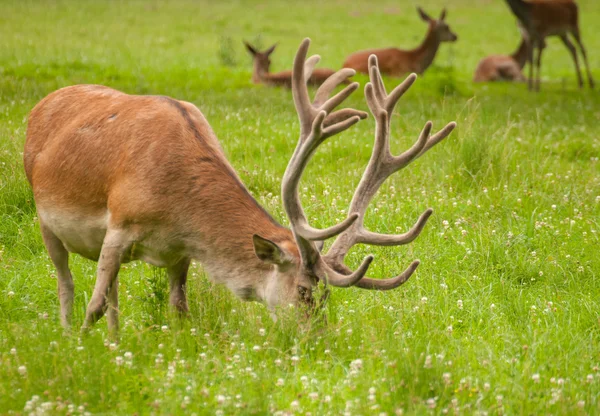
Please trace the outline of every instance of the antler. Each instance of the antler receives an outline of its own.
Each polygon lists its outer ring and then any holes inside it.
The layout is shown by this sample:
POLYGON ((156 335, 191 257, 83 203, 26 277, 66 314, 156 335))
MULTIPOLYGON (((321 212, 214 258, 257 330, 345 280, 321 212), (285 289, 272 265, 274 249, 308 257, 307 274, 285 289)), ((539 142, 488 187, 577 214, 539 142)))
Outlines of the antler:
MULTIPOLYGON (((455 122, 448 123, 443 129, 431 136, 432 122, 426 123, 418 139, 411 148, 396 157, 391 154, 389 143, 390 123, 391 115, 398 101, 416 80, 416 74, 411 74, 388 95, 385 89, 379 70, 376 56, 372 54, 369 58, 369 69, 370 81, 365 87, 365 93, 368 105, 376 121, 375 141, 372 156, 352 199, 348 212, 353 213, 351 218, 358 214, 358 219, 351 221, 337 238, 323 260, 333 269, 347 275, 350 271, 343 261, 349 249, 354 245, 359 243, 383 246, 392 246, 408 244, 418 237, 433 211, 431 208, 427 209, 407 233, 394 235, 375 233, 364 229, 364 215, 371 200, 385 180, 392 174, 405 167, 448 136, 456 126, 455 122)), ((408 280, 419 265, 419 260, 415 260, 403 273, 391 279, 381 280, 365 278, 357 282, 356 286, 367 289, 387 290, 396 288, 408 280)))
POLYGON ((298 190, 300 178, 309 160, 316 150, 326 139, 347 129, 362 119, 367 118, 367 113, 353 109, 345 109, 330 113, 359 87, 359 83, 352 83, 337 94, 329 98, 333 90, 346 79, 356 73, 351 69, 341 69, 325 81, 317 91, 314 101, 310 102, 307 86, 307 82, 320 57, 316 55, 306 59, 310 41, 307 37, 301 44, 295 58, 292 76, 292 89, 295 106, 300 120, 300 136, 298 144, 284 174, 282 182, 282 197, 285 210, 302 257, 303 266, 318 276, 327 276, 328 284, 345 287, 353 285, 364 276, 373 258, 369 255, 355 273, 351 273, 348 269, 342 275, 325 263, 313 241, 329 239, 348 229, 359 218, 358 214, 352 214, 339 224, 323 230, 316 229, 309 225, 300 201, 298 190))

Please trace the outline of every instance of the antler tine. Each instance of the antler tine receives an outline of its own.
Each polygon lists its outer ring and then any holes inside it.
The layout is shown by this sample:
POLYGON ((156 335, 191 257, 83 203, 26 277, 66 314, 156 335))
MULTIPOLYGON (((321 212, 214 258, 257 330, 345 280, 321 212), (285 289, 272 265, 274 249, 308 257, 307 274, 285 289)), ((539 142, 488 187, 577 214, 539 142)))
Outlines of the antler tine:
POLYGON ((309 58, 306 61, 304 65, 304 73, 305 83, 309 81, 316 65, 320 60, 320 56, 318 55, 314 55, 309 58))
MULTIPOLYGON (((391 174, 406 166, 436 144, 448 136, 457 124, 451 123, 431 137, 432 122, 427 122, 421 132, 417 141, 407 150, 398 156, 393 156, 390 151, 389 142, 390 124, 391 116, 398 101, 416 80, 416 74, 410 75, 388 95, 378 68, 376 56, 371 55, 369 59, 370 82, 365 86, 365 94, 368 105, 376 121, 375 142, 370 160, 352 199, 348 212, 357 213, 360 217, 349 228, 338 236, 323 259, 333 269, 346 275, 352 272, 342 261, 351 247, 358 243, 385 246, 408 244, 419 236, 432 213, 432 209, 427 209, 408 232, 396 235, 375 233, 364 229, 364 218, 368 205, 383 183, 391 174)), ((398 287, 407 281, 419 265, 417 259, 401 274, 394 278, 383 280, 364 278, 356 283, 357 287, 369 289, 388 290, 398 287)))
MULTIPOLYGON (((338 105, 354 91, 359 84, 351 85, 321 105, 311 105, 307 87, 308 77, 308 72, 312 70, 320 58, 316 55, 306 60, 310 40, 306 38, 301 44, 295 57, 292 76, 292 88, 295 106, 298 114, 301 126, 301 132, 299 142, 289 163, 282 181, 282 197, 285 209, 295 235, 304 260, 313 259, 315 255, 307 241, 322 240, 330 238, 348 229, 358 218, 358 214, 352 214, 339 224, 323 230, 316 229, 309 225, 301 204, 298 189, 301 176, 308 162, 320 144, 328 138, 348 128, 363 118, 361 113, 356 110, 347 109, 339 111, 340 117, 333 123, 324 123, 329 111, 338 105)), ((341 76, 349 72, 342 70, 335 74, 332 83, 327 88, 334 88, 333 82, 343 80, 341 76)))

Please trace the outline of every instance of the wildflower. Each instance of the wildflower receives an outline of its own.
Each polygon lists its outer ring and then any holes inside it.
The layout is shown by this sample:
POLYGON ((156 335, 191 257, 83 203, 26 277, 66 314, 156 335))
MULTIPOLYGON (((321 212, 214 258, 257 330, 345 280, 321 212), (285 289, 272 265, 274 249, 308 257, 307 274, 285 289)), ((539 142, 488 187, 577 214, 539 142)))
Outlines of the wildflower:
POLYGON ((115 359, 116 365, 118 366, 122 366, 124 361, 124 360, 122 356, 117 356, 115 359))
POLYGON ((216 400, 217 398, 217 403, 221 405, 221 404, 225 403, 226 399, 227 398, 223 395, 217 395, 216 400))
POLYGON ((167 325, 165 325, 161 326, 162 333, 163 332, 167 332, 169 329, 167 325))
POLYGON ((539 383, 540 381, 540 376, 537 372, 536 374, 533 374, 532 379, 535 383, 539 383))
POLYGON ((447 385, 451 383, 451 373, 445 372, 447 373, 443 373, 442 379, 443 378, 445 384, 447 384, 447 385))
POLYGON ((281 378, 279 378, 276 383, 276 385, 280 387, 284 385, 284 380, 281 378))
POLYGON ((318 394, 317 392, 313 392, 309 393, 309 398, 314 401, 318 400, 319 395, 318 394))
POLYGON ((422 297, 421 299, 421 303, 423 304, 427 303, 428 299, 427 297, 422 297))
POLYGON ((294 355, 294 356, 291 357, 291 360, 293 364, 297 364, 299 360, 299 357, 294 355))
POLYGON ((353 360, 350 364, 350 368, 355 371, 357 371, 361 370, 363 366, 363 362, 362 359, 355 359, 357 360, 353 360))
POLYGON ((19 374, 24 377, 27 375, 27 368, 23 365, 21 366, 19 366, 18 369, 19 374))
POLYGON ((425 360, 424 367, 425 368, 432 368, 432 359, 431 355, 427 355, 425 360))
POLYGON ((587 383, 589 383, 593 382, 594 376, 592 374, 588 374, 586 378, 587 383))
POLYGON ((485 382, 487 383, 484 383, 484 389, 485 391, 489 391, 491 387, 491 386, 489 382, 485 382))
POLYGON ((299 408, 300 406, 299 401, 295 400, 296 401, 293 401, 290 405, 291 408, 295 410, 299 408))
POLYGON ((7 294, 9 298, 15 297, 13 296, 15 295, 14 291, 9 291, 7 294))
POLYGON ((261 336, 265 336, 266 332, 267 331, 263 328, 261 328, 259 329, 259 333, 261 336))
POLYGON ((192 336, 196 335, 197 331, 197 329, 196 328, 192 328, 191 327, 190 332, 192 336))
POLYGON ((260 351, 260 346, 256 345, 253 347, 253 351, 258 352, 256 351, 260 351))
POLYGON ((463 301, 459 299, 458 301, 457 299, 457 306, 459 309, 463 309, 463 301))

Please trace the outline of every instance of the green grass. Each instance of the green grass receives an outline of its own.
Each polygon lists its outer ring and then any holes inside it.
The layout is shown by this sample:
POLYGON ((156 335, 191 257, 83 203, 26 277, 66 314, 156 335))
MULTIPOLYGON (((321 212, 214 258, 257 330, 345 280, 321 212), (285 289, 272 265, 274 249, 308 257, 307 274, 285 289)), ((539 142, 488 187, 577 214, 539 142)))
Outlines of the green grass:
MULTIPOLYGON (((553 38, 544 56, 542 93, 530 95, 524 85, 473 85, 470 80, 477 61, 487 54, 513 52, 519 36, 507 7, 501 0, 422 0, 422 6, 434 16, 448 2, 448 21, 460 39, 455 45, 443 45, 434 65, 400 102, 393 123, 393 150, 397 152, 413 143, 424 123, 431 118, 437 128, 454 119, 460 125, 450 138, 385 184, 373 204, 366 222, 371 229, 384 232, 407 229, 428 206, 436 210, 424 233, 412 245, 399 248, 357 247, 347 261, 355 266, 368 251, 376 255, 371 274, 385 277, 404 269, 414 257, 423 260, 417 274, 398 291, 380 293, 349 289, 334 289, 327 308, 327 324, 300 328, 291 316, 274 323, 262 305, 238 302, 225 288, 211 285, 199 264, 193 267, 189 282, 190 319, 181 323, 169 316, 165 272, 140 263, 124 265, 120 278, 121 343, 109 345, 105 319, 86 338, 65 337, 59 324, 55 272, 42 243, 31 193, 21 165, 27 114, 37 102, 54 89, 77 83, 102 83, 131 93, 168 95, 195 103, 210 121, 230 160, 254 196, 284 224, 278 185, 299 133, 290 92, 250 84, 251 65, 240 40, 258 41, 262 46, 281 42, 273 58, 274 69, 289 68, 299 42, 308 35, 313 41, 310 52, 322 54, 322 66, 337 68, 349 52, 369 47, 396 45, 409 48, 421 40, 425 29, 410 1, 309 1, 296 5, 273 0, 216 2, 187 0, 118 2, 4 0, 0 6, 0 414, 83 414, 263 414, 281 412, 324 414, 442 414, 598 414, 600 410, 600 256, 600 97, 597 92, 578 90, 572 63, 565 48, 553 38)), ((341 218, 370 154, 374 126, 372 117, 323 145, 304 178, 305 204, 312 222, 323 227, 341 218)), ((583 35, 596 79, 600 81, 600 8, 595 0, 579 0, 583 35)), ((71 256, 76 287, 75 324, 80 325, 94 283, 95 263, 71 256)), ((350 98, 348 105, 366 110, 362 91, 350 98)), ((388 87, 400 81, 386 79, 388 87)))

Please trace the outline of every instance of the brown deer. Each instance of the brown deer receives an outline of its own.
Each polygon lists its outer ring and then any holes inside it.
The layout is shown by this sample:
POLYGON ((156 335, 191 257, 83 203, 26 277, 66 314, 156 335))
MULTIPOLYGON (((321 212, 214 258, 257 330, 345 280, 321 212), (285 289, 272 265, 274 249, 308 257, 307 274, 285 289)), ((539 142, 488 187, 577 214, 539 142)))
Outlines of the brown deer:
POLYGON ((522 82, 526 80, 522 72, 530 54, 530 43, 526 32, 523 32, 521 42, 516 51, 511 55, 493 55, 482 59, 479 63, 475 71, 473 81, 478 82, 505 81, 522 82))
POLYGON ((537 50, 535 64, 537 73, 535 84, 535 90, 540 90, 540 74, 542 51, 546 47, 545 38, 551 36, 558 36, 569 51, 574 62, 580 88, 584 86, 576 49, 568 36, 570 34, 575 40, 582 54, 585 64, 590 87, 594 88, 594 82, 589 67, 586 50, 582 42, 578 22, 578 5, 572 0, 556 0, 552 1, 542 0, 533 0, 529 1, 519 0, 506 0, 513 13, 527 32, 531 41, 532 47, 528 60, 530 64, 528 85, 530 90, 534 89, 533 72, 533 51, 537 50))
POLYGON ((422 20, 429 24, 428 31, 421 45, 414 49, 410 50, 403 50, 396 48, 373 49, 356 52, 347 57, 342 67, 355 69, 357 72, 368 73, 368 64, 370 55, 377 56, 381 73, 391 76, 398 77, 413 72, 419 74, 423 74, 432 63, 442 42, 454 42, 458 39, 457 35, 453 33, 448 25, 445 21, 446 15, 446 8, 441 13, 439 19, 433 19, 419 7, 416 8, 422 20))
MULTIPOLYGON (((270 86, 275 86, 291 88, 292 84, 292 71, 287 70, 276 73, 270 73, 270 67, 271 63, 270 56, 278 45, 276 43, 266 50, 261 52, 249 43, 244 40, 244 45, 253 58, 253 67, 252 82, 255 84, 264 84, 270 86)), ((309 80, 309 84, 317 86, 321 85, 331 76, 336 72, 326 68, 315 68, 309 80)), ((343 83, 348 84, 347 80, 343 83)))
POLYGON ((69 251, 98 262, 96 283, 87 309, 83 329, 87 329, 106 312, 110 331, 118 330, 118 274, 121 264, 138 259, 166 269, 170 282, 170 304, 183 313, 187 312, 186 279, 191 259, 199 260, 213 280, 226 285, 241 299, 264 302, 269 308, 291 304, 305 305, 310 312, 314 307, 313 290, 319 282, 330 286, 388 290, 400 286, 412 275, 420 261, 415 261, 399 276, 385 280, 364 277, 374 257, 368 255, 354 273, 342 261, 354 243, 389 246, 408 244, 420 234, 432 212, 428 208, 408 233, 397 235, 378 234, 364 229, 363 220, 369 202, 387 177, 406 166, 450 134, 456 123, 450 123, 438 133, 431 135, 432 122, 426 124, 418 140, 410 149, 398 156, 391 155, 389 147, 389 119, 397 102, 415 80, 414 73, 388 95, 383 86, 374 56, 370 59, 371 79, 365 89, 368 104, 376 120, 375 144, 370 161, 351 202, 348 217, 339 224, 323 230, 310 227, 300 200, 299 181, 310 158, 325 140, 347 129, 368 115, 355 109, 333 110, 359 87, 354 82, 329 99, 334 88, 355 72, 349 68, 340 70, 321 85, 311 103, 306 83, 319 57, 306 58, 310 40, 304 39, 295 57, 292 80, 293 98, 300 122, 300 138, 283 177, 281 188, 283 204, 292 229, 279 225, 249 193, 227 160, 220 144, 202 113, 192 104, 166 97, 128 95, 103 86, 81 85, 63 88, 47 96, 32 110, 28 125, 24 156, 26 175, 33 189, 43 239, 57 271, 62 323, 68 327, 72 310, 74 286, 68 263, 69 251), (321 253, 322 241, 338 235, 327 255, 321 253), (340 121, 326 127, 324 123, 330 116, 340 121))

